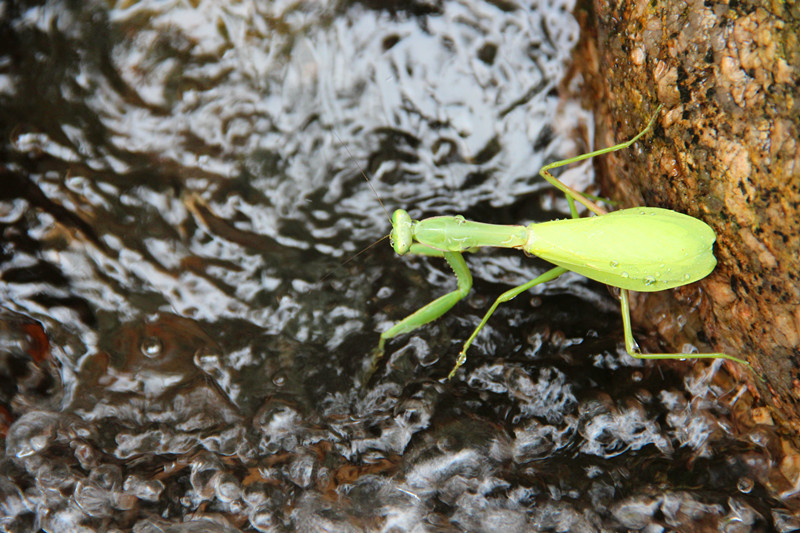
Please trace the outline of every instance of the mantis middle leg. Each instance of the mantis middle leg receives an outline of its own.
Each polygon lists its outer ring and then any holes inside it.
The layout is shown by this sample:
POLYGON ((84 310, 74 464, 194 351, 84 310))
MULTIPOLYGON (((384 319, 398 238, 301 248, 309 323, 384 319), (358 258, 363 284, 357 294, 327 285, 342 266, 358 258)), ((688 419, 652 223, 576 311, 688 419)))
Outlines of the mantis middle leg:
POLYGON ((506 302, 537 285, 554 279, 567 271, 567 269, 560 267, 555 267, 526 283, 508 290, 499 296, 491 307, 484 316, 480 323, 465 343, 460 353, 455 366, 448 375, 448 379, 451 379, 460 366, 466 361, 466 351, 477 335, 485 325, 500 303, 506 302))

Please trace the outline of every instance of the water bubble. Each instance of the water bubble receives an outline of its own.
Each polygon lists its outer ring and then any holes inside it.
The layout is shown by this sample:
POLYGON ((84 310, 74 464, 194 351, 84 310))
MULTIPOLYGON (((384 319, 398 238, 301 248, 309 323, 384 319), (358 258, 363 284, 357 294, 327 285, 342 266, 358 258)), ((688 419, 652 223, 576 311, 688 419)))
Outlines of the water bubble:
POLYGON ((740 477, 737 482, 737 489, 741 492, 747 494, 753 489, 754 485, 754 481, 747 477, 740 477))
POLYGON ((655 284, 657 282, 656 281, 655 277, 651 276, 646 276, 643 281, 646 286, 651 286, 655 284))
POLYGON ((121 492, 116 492, 112 494, 111 501, 112 507, 119 510, 130 510, 134 509, 138 505, 136 497, 132 494, 121 492))
POLYGON ((631 339, 632 343, 631 344, 631 351, 635 354, 639 354, 640 352, 640 347, 635 339, 631 339))
POLYGON ((99 465, 90 472, 89 480, 96 484, 98 487, 109 491, 118 490, 122 484, 122 474, 120 469, 118 466, 109 464, 102 464, 104 465, 99 465))
POLYGON ((216 495, 219 500, 223 502, 229 503, 233 501, 238 500, 241 495, 241 487, 237 478, 231 474, 226 472, 221 472, 214 478, 214 486, 216 495))
POLYGON ((47 489, 61 489, 70 486, 73 482, 70 469, 66 464, 57 462, 45 462, 35 471, 37 486, 47 489))
POLYGON ((222 466, 216 458, 210 454, 204 454, 191 465, 190 484, 199 497, 206 500, 210 500, 213 496, 215 491, 215 479, 217 472, 222 471, 222 466))
POLYGON ((613 268, 615 268, 619 266, 619 262, 615 260, 611 260, 610 262, 610 266, 613 268))
POLYGON ((615 505, 612 509, 613 516, 627 529, 641 530, 647 527, 653 520, 653 515, 658 509, 661 501, 647 497, 634 497, 615 505))
POLYGON ((275 517, 274 514, 268 505, 263 506, 255 509, 250 513, 249 520, 251 525, 257 530, 263 532, 272 532, 277 530, 278 521, 275 517))
POLYGON ((212 375, 218 372, 222 366, 220 354, 210 347, 201 347, 194 355, 193 360, 196 366, 205 372, 212 375))
POLYGON ((56 428, 59 420, 57 414, 41 411, 33 411, 22 416, 13 424, 9 430, 6 443, 6 451, 7 455, 23 458, 36 454, 46 448, 55 437, 56 428))
POLYGON ((385 299, 389 297, 394 293, 394 289, 390 287, 386 286, 382 286, 384 287, 379 288, 376 294, 376 298, 380 300, 385 299))
POLYGON ((148 480, 142 478, 136 475, 130 475, 124 480, 123 488, 126 493, 131 493, 139 499, 145 501, 154 502, 158 500, 164 489, 164 485, 162 481, 156 479, 148 480))
POLYGON ((84 442, 80 442, 73 444, 74 455, 83 469, 90 470, 96 466, 100 459, 98 452, 94 447, 84 442))
POLYGON ((309 488, 313 482, 316 465, 314 458, 308 455, 303 455, 296 458, 291 464, 286 467, 284 471, 287 478, 300 488, 309 488))
POLYGON ((5 200, 0 203, 0 223, 7 224, 12 224, 21 218, 26 212, 28 208, 28 202, 20 198, 9 201, 5 200))
POLYGON ((54 510, 45 514, 41 517, 40 530, 49 531, 69 531, 75 533, 88 533, 98 530, 82 525, 81 522, 86 519, 86 514, 78 506, 68 506, 63 508, 54 510))
POLYGON ((142 354, 149 358, 156 358, 160 356, 162 352, 163 348, 161 340, 157 337, 148 337, 141 342, 140 349, 142 354))
POLYGON ((621 277, 625 278, 629 278, 630 276, 628 272, 622 272, 621 275, 621 277))
POLYGON ((466 222, 466 218, 461 215, 455 215, 453 218, 457 224, 465 224, 466 222))
MULTIPOLYGON (((408 351, 413 351, 413 357, 423 366, 430 366, 438 362, 440 354, 436 351, 431 349, 427 342, 419 336, 413 336, 409 341, 407 345, 396 352, 401 357, 407 357, 411 355, 403 355, 408 351)), ((393 363, 398 359, 394 357, 392 357, 393 363)))
POLYGON ((89 481, 84 480, 77 483, 73 496, 74 500, 81 510, 90 516, 100 518, 109 516, 111 511, 111 503, 109 497, 112 493, 104 489, 89 481))
MULTIPOLYGON (((264 481, 254 481, 242 487, 242 500, 248 507, 257 508, 269 504, 271 500, 270 493, 275 488, 270 486, 264 481)), ((259 474, 265 471, 259 468, 259 474)))

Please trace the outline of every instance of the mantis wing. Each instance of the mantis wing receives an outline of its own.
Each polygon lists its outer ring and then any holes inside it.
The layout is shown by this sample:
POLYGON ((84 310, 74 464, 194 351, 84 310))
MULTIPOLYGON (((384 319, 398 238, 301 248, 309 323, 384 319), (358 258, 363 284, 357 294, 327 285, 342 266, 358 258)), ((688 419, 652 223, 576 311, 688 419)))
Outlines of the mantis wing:
POLYGON ((590 218, 570 219, 529 225, 530 238, 523 249, 557 265, 581 274, 591 279, 624 289, 645 292, 664 290, 694 282, 707 276, 717 264, 712 250, 715 237, 713 230, 705 223, 690 216, 660 208, 637 207, 590 218))

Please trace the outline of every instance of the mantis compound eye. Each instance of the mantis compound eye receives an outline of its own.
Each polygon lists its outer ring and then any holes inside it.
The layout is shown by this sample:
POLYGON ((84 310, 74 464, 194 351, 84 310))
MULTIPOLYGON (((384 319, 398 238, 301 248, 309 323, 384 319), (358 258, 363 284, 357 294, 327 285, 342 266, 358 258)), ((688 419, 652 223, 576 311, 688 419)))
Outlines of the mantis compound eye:
POLYGON ((410 216, 406 210, 398 209, 392 214, 392 224, 393 228, 390 237, 392 245, 397 254, 402 255, 408 252, 413 241, 412 230, 413 223, 410 216))

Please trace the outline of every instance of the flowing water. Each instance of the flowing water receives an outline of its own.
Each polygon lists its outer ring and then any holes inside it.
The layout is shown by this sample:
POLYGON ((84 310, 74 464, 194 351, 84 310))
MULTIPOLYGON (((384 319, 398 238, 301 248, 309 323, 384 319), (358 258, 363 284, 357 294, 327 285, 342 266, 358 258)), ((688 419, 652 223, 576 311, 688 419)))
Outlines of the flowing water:
MULTIPOLYGON (((544 271, 546 263, 507 250, 473 254, 466 258, 476 280, 472 294, 441 320, 390 342, 386 356, 370 374, 370 360, 381 330, 456 285, 443 260, 395 257, 387 241, 342 264, 390 230, 386 213, 360 173, 364 169, 387 209, 408 208, 414 218, 453 213, 493 223, 528 223, 566 217, 566 203, 536 176, 542 164, 586 151, 591 143, 572 142, 592 131, 590 114, 557 95, 579 35, 571 1, 344 2, 177 0, 82 2, 0 1, 0 377, 5 454, 0 462, 0 523, 5 531, 265 531, 793 531, 799 526, 791 490, 778 500, 775 480, 776 437, 764 428, 741 428, 730 416, 742 391, 710 376, 720 363, 684 379, 680 363, 642 363, 624 354, 618 304, 605 288, 570 273, 501 307, 473 346, 466 364, 450 383, 445 379, 463 342, 497 294, 544 271)), ((587 163, 561 175, 579 188, 590 184, 591 166, 587 163)))

